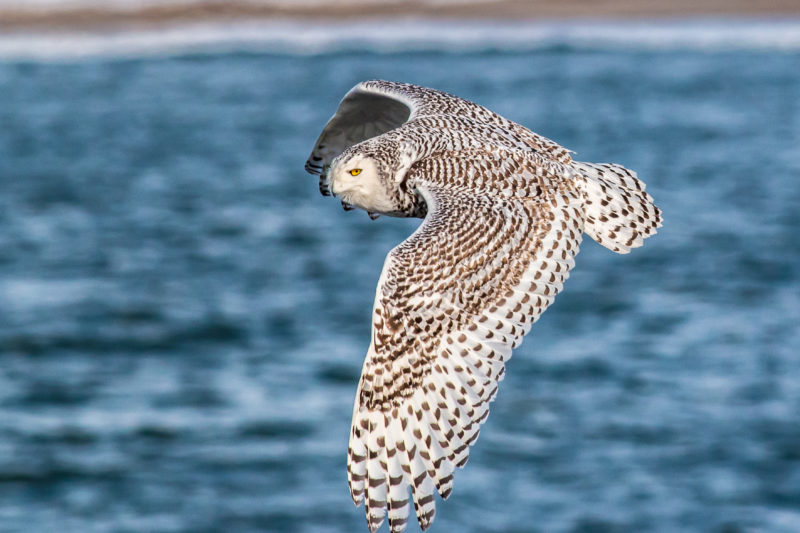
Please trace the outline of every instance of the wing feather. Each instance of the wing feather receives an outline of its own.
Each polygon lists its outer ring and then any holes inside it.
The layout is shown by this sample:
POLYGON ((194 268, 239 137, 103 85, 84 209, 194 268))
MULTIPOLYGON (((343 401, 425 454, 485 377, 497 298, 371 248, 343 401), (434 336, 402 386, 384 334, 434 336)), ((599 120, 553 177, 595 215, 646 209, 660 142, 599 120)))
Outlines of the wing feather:
POLYGON ((473 127, 480 125, 488 128, 486 135, 498 144, 540 153, 550 160, 566 164, 572 160, 569 151, 556 143, 475 103, 441 91, 405 83, 377 80, 369 80, 356 85, 344 96, 336 112, 327 123, 317 140, 305 166, 309 173, 323 175, 325 167, 336 157, 349 147, 392 130, 421 117, 447 116, 453 118, 460 117, 468 120, 473 127))
POLYGON ((367 520, 372 532, 384 521, 387 507, 391 532, 403 532, 408 522, 410 489, 420 527, 427 529, 435 514, 435 492, 446 498, 452 492, 454 469, 463 466, 486 418, 513 349, 560 290, 574 262, 583 229, 581 192, 562 186, 533 197, 510 197, 481 195, 420 181, 416 187, 428 204, 428 215, 419 229, 388 254, 376 292, 372 341, 365 361, 355 405, 348 463, 350 489, 357 505, 365 493, 367 520))

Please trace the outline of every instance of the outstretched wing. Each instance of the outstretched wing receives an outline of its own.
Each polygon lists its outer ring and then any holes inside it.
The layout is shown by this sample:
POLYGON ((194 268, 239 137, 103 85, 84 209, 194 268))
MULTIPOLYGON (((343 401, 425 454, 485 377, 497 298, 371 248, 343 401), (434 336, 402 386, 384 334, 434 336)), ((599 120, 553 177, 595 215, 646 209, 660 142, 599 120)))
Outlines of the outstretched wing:
POLYGON ((327 123, 316 142, 305 167, 308 172, 319 175, 328 164, 348 147, 396 128, 415 117, 434 113, 440 92, 408 84, 374 80, 360 83, 351 89, 341 101, 336 112, 327 123))
POLYGON ((574 262, 584 228, 581 194, 568 187, 538 189, 530 196, 481 195, 419 181, 416 188, 428 204, 428 214, 418 230, 388 254, 377 288, 373 317, 372 340, 363 369, 355 404, 348 457, 348 478, 354 503, 366 502, 367 521, 372 532, 379 528, 388 512, 391 532, 403 532, 409 516, 409 486, 412 491, 418 521, 425 530, 433 520, 435 490, 445 499, 451 493, 454 467, 464 465, 504 373, 504 365, 531 325, 554 299, 574 262))
POLYGON ((440 115, 461 116, 472 121, 493 126, 511 141, 508 147, 538 151, 557 162, 568 163, 572 160, 569 151, 554 142, 475 103, 441 91, 405 83, 376 80, 370 80, 358 84, 345 95, 336 112, 323 129, 304 167, 311 174, 322 174, 324 169, 336 157, 349 147, 368 139, 383 134, 419 117, 440 115))

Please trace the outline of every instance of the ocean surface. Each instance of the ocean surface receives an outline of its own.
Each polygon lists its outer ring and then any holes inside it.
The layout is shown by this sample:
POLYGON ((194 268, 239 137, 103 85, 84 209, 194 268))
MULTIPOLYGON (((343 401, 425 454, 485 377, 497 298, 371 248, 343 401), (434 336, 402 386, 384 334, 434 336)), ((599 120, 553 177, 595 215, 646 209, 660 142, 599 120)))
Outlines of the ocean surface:
POLYGON ((361 41, 321 49, 223 46, 185 52, 159 47, 115 53, 80 55, 30 48, 0 59, 0 532, 367 532, 363 512, 351 503, 344 471, 355 386, 369 341, 372 299, 385 254, 415 229, 418 220, 370 219, 318 194, 316 179, 302 170, 312 144, 344 93, 361 79, 380 78, 418 83, 472 99, 575 150, 577 160, 618 162, 638 171, 664 213, 664 228, 642 248, 621 257, 586 239, 566 288, 515 353, 483 431, 447 502, 439 502, 433 532, 798 532, 800 524, 800 49, 778 22, 739 43, 724 22, 712 24, 726 39, 660 40, 651 32, 611 45, 603 38, 541 40, 499 47, 503 35, 486 28, 485 46, 402 45, 372 49, 361 41))

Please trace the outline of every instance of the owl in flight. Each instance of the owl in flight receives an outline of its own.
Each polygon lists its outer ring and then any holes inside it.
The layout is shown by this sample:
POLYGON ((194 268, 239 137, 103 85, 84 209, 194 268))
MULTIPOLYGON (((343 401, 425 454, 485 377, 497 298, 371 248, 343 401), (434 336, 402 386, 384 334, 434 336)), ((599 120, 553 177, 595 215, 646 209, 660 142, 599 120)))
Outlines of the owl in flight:
POLYGON ((347 93, 319 137, 304 168, 318 176, 321 194, 339 196, 345 209, 362 208, 373 218, 382 215, 425 218, 417 230, 388 254, 378 282, 372 320, 372 333, 355 400, 347 461, 348 479, 352 497, 357 506, 364 500, 369 531, 376 532, 387 516, 392 533, 405 531, 412 500, 421 529, 428 529, 435 515, 435 491, 445 500, 452 491, 454 470, 467 462, 470 445, 475 442, 513 350, 561 289, 571 270, 584 232, 605 247, 626 254, 661 227, 661 214, 635 173, 619 165, 575 162, 567 149, 475 103, 439 91, 404 83, 366 80, 347 93))

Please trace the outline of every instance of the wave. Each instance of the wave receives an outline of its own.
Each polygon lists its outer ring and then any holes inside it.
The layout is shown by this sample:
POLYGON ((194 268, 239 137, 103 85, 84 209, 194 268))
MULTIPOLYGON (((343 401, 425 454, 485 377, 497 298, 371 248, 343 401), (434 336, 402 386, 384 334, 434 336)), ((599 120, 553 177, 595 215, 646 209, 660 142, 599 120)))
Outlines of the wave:
POLYGON ((548 22, 482 22, 462 21, 438 22, 414 20, 301 22, 296 20, 198 23, 167 27, 153 27, 85 32, 52 30, 35 33, 7 33, 0 36, 0 60, 66 60, 96 57, 133 57, 241 51, 299 55, 313 55, 365 51, 381 53, 427 51, 466 53, 489 51, 521 52, 548 49, 607 50, 743 50, 800 51, 800 20, 693 20, 684 21, 548 22))

